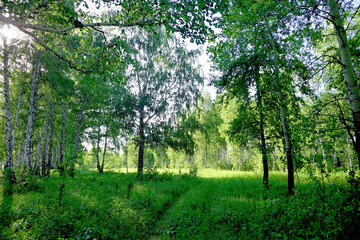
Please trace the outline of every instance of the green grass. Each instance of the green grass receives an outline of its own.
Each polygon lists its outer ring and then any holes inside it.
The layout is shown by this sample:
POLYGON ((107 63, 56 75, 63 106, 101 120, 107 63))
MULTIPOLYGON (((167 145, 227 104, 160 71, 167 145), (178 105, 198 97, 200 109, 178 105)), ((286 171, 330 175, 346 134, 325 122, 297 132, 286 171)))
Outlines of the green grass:
MULTIPOLYGON (((0 239, 210 239, 353 239, 360 236, 357 227, 360 223, 358 190, 346 183, 344 174, 336 174, 323 185, 320 176, 310 179, 304 174, 300 174, 296 186, 297 194, 292 197, 287 196, 286 173, 270 172, 270 191, 263 189, 261 173, 208 170, 200 170, 197 179, 172 172, 164 172, 154 175, 148 175, 146 180, 137 182, 135 173, 126 174, 124 169, 100 174, 90 171, 79 171, 74 178, 66 177, 61 200, 59 206, 60 186, 63 180, 56 172, 49 179, 33 178, 16 186, 12 198, 0 196, 0 239)), ((0 192, 3 187, 0 183, 0 192)))

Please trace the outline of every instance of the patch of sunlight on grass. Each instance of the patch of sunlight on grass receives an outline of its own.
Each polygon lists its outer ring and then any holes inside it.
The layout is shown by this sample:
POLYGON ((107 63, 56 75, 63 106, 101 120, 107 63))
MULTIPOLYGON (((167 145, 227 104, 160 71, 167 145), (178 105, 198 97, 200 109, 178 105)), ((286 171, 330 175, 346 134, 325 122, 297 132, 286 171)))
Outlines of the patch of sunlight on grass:
POLYGON ((260 172, 253 172, 235 171, 227 170, 209 169, 200 169, 198 173, 198 177, 203 178, 237 178, 241 177, 252 178, 260 178, 262 177, 262 173, 260 172))

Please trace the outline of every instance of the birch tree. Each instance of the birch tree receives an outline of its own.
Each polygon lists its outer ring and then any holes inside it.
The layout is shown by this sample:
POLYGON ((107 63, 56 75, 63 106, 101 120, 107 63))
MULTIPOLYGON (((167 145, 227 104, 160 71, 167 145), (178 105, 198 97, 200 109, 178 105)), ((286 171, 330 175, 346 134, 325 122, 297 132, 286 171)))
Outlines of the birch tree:
POLYGON ((167 36, 164 29, 156 28, 149 31, 139 29, 133 32, 128 44, 135 50, 131 55, 134 63, 130 65, 127 71, 127 80, 129 88, 136 99, 134 107, 136 114, 135 130, 136 134, 135 140, 138 146, 138 176, 142 176, 144 163, 144 151, 145 145, 156 144, 164 142, 164 133, 166 126, 171 125, 176 115, 196 101, 198 89, 201 85, 203 81, 200 73, 194 64, 198 55, 198 51, 190 51, 186 49, 183 42, 175 36, 167 36))

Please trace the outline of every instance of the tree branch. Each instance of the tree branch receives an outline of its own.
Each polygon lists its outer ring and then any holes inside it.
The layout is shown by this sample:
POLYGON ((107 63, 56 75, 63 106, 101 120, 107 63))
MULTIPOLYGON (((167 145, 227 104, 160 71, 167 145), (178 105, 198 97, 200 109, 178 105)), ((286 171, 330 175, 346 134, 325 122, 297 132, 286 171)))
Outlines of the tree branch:
MULTIPOLYGON (((18 28, 28 29, 39 30, 37 31, 58 33, 66 35, 68 31, 78 28, 80 28, 74 25, 59 29, 46 26, 43 26, 35 24, 28 24, 18 21, 12 19, 4 16, 0 14, 0 22, 4 22, 4 23, 12 25, 18 28)), ((132 23, 127 23, 121 24, 117 22, 106 22, 86 23, 82 24, 82 28, 99 27, 112 27, 110 26, 122 28, 125 27, 143 26, 156 21, 156 19, 152 18, 150 19, 136 22, 132 23)))

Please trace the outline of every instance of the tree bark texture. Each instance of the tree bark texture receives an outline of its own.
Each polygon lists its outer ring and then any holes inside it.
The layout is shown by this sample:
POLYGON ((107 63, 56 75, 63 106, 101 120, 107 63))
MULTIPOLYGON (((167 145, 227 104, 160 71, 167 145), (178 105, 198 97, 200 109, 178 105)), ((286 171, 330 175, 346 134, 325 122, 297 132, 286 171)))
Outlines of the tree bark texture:
POLYGON ((12 195, 13 191, 12 184, 16 182, 15 175, 13 169, 13 163, 11 133, 11 108, 10 101, 9 78, 9 64, 8 66, 9 58, 9 52, 5 37, 3 40, 4 45, 3 49, 4 75, 4 86, 5 108, 5 131, 6 153, 6 160, 4 168, 5 170, 5 176, 4 195, 12 195))
POLYGON ((21 90, 18 98, 18 102, 16 116, 14 124, 13 136, 12 141, 12 148, 14 151, 15 146, 16 136, 17 126, 19 122, 19 116, 20 108, 22 100, 22 88, 21 90))
POLYGON ((39 86, 39 77, 38 79, 39 65, 40 67, 38 52, 36 51, 34 55, 32 66, 31 80, 31 84, 30 103, 28 119, 26 137, 24 149, 24 159, 26 166, 26 167, 31 168, 32 164, 32 156, 31 152, 32 150, 33 130, 36 108, 38 94, 39 86))
POLYGON ((337 40, 339 47, 341 58, 342 68, 347 89, 352 110, 353 117, 354 123, 356 141, 355 148, 360 168, 360 94, 359 87, 357 83, 357 78, 353 66, 350 48, 348 43, 346 31, 343 24, 342 17, 340 14, 339 9, 338 3, 334 0, 326 0, 326 4, 330 10, 331 21, 334 27, 337 40))

